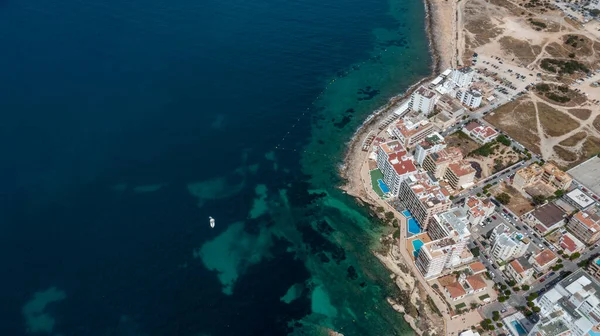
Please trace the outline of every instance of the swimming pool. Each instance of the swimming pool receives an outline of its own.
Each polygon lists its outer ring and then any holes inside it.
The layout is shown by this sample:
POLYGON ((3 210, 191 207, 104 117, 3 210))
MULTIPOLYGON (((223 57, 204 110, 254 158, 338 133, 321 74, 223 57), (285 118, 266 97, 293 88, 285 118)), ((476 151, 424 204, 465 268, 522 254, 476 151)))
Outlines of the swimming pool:
POLYGON ((418 223, 412 216, 412 215, 409 210, 405 210, 401 213, 407 218, 408 224, 408 233, 414 235, 420 233, 422 232, 418 223))
POLYGON ((417 234, 421 232, 420 227, 415 219, 411 217, 411 218, 408 219, 408 232, 413 234, 417 234))
POLYGON ((383 181, 382 179, 378 179, 377 181, 380 189, 381 189, 384 194, 387 193, 391 192, 390 191, 388 187, 383 181))
POLYGON ((600 259, 599 257, 596 261, 596 264, 599 265, 600 265, 600 259))
POLYGON ((527 335, 527 332, 521 324, 517 321, 512 321, 511 323, 516 330, 520 336, 523 335, 527 335))
POLYGON ((420 239, 417 239, 412 241, 413 249, 413 256, 416 258, 420 249, 424 244, 420 239))
POLYGON ((600 336, 600 332, 597 332, 593 330, 590 330, 588 333, 588 335, 593 336, 600 336))

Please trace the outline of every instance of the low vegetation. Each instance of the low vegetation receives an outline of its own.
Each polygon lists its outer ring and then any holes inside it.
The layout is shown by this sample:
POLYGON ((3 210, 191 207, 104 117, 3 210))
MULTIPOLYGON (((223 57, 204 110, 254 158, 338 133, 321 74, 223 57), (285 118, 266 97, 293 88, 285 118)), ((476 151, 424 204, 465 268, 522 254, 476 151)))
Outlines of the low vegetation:
POLYGON ((574 60, 570 60, 566 61, 548 58, 544 58, 540 63, 541 68, 549 72, 556 73, 560 75, 567 74, 573 74, 576 72, 581 72, 588 73, 589 69, 583 64, 574 60))

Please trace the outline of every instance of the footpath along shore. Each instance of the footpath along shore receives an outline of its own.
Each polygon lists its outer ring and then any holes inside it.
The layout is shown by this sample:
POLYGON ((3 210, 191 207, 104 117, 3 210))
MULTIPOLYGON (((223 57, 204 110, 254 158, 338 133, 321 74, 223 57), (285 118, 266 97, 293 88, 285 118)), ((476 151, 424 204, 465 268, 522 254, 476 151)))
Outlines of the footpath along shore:
MULTIPOLYGON (((400 224, 400 244, 393 243, 389 252, 385 255, 375 253, 379 260, 393 273, 392 277, 405 296, 398 301, 389 298, 388 302, 398 311, 404 313, 404 317, 418 335, 456 335, 466 328, 464 322, 451 319, 444 299, 428 285, 415 266, 412 258, 406 249, 407 224, 405 217, 398 213, 372 190, 370 180, 367 153, 361 149, 363 142, 369 133, 376 134, 383 133, 378 128, 380 123, 386 118, 417 88, 424 82, 432 80, 442 70, 457 64, 461 54, 458 50, 462 48, 457 41, 462 30, 457 0, 425 0, 426 16, 426 29, 433 61, 432 74, 413 85, 404 93, 394 97, 384 106, 373 112, 359 128, 348 143, 343 165, 340 169, 340 174, 346 183, 341 188, 356 199, 372 208, 382 207, 387 211, 393 211, 400 224), (426 301, 433 302, 440 312, 440 317, 426 301)), ((479 321, 479 316, 463 316, 468 321, 479 321)))

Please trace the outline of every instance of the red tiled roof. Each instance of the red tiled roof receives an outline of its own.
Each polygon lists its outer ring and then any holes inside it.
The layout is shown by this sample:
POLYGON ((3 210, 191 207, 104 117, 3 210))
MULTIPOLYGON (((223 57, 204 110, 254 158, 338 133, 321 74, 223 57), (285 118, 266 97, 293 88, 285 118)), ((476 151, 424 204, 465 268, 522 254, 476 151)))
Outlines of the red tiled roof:
POLYGON ((519 274, 523 273, 525 271, 522 266, 517 260, 513 260, 510 264, 513 269, 519 274))
POLYGON ((412 160, 406 158, 406 152, 400 152, 396 153, 390 154, 388 160, 398 175, 402 175, 413 172, 417 171, 417 170, 412 160), (403 159, 404 156, 404 161, 403 159))
POLYGON ((534 257, 535 260, 538 265, 542 267, 549 263, 557 258, 556 256, 552 251, 548 249, 544 249, 534 257))
POLYGON ((473 289, 473 290, 477 290, 482 289, 487 287, 487 285, 483 279, 480 275, 471 275, 465 279, 473 289))
POLYGON ((477 273, 486 270, 486 268, 484 264, 478 261, 470 264, 469 267, 474 273, 477 273))
POLYGON ((572 253, 576 251, 577 247, 577 244, 567 235, 563 235, 560 244, 563 249, 567 250, 572 253))
POLYGON ((456 282, 450 284, 445 287, 447 291, 448 291, 451 298, 457 298, 461 296, 466 295, 466 292, 460 283, 456 282))

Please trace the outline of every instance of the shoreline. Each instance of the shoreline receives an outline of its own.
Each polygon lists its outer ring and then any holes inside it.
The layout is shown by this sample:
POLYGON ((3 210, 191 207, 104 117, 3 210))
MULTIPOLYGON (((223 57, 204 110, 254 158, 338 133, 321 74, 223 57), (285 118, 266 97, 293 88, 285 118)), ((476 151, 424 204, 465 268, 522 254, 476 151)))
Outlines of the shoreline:
MULTIPOLYGON (((432 62, 431 73, 410 86, 403 92, 389 99, 385 105, 372 112, 357 129, 346 144, 346 149, 342 163, 338 170, 340 177, 344 180, 344 184, 339 187, 358 202, 369 207, 375 216, 379 216, 375 210, 383 201, 374 199, 366 192, 361 181, 361 172, 365 159, 366 152, 362 152, 362 144, 367 135, 372 131, 380 134, 377 125, 386 118, 415 90, 423 83, 432 80, 441 72, 443 67, 450 67, 453 62, 454 54, 448 50, 455 49, 451 39, 444 39, 446 33, 455 34, 456 22, 454 17, 448 18, 441 5, 451 6, 451 10, 455 13, 454 2, 450 4, 444 0, 423 0, 425 11, 425 28, 432 62), (448 29, 448 19, 450 19, 451 29, 448 29)), ((403 315, 404 319, 417 335, 430 334, 438 334, 437 326, 444 325, 441 334, 446 334, 446 324, 443 316, 435 315, 431 308, 423 304, 429 297, 426 289, 411 272, 404 259, 393 252, 398 247, 394 238, 388 237, 392 241, 390 251, 387 255, 373 252, 380 262, 391 272, 390 277, 397 286, 402 294, 400 298, 393 299, 388 297, 387 302, 397 311, 403 315)))

